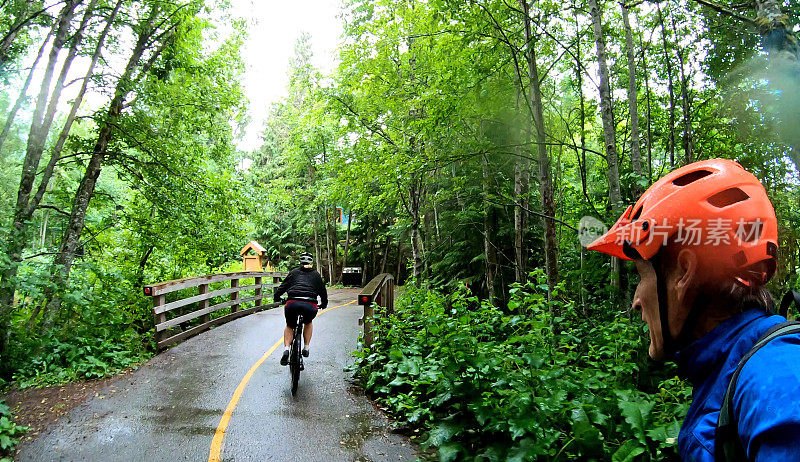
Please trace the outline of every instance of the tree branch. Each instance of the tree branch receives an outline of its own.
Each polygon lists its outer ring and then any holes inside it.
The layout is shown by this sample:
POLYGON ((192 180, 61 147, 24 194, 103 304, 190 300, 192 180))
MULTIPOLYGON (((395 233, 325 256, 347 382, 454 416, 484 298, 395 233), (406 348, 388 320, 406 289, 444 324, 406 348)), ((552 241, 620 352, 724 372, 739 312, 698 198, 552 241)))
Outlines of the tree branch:
POLYGON ((57 252, 42 252, 29 256, 23 257, 22 260, 26 260, 35 258, 41 256, 52 255, 56 255, 59 253, 57 252))
MULTIPOLYGON (((739 20, 754 26, 757 26, 757 22, 753 19, 736 12, 725 6, 713 2, 709 0, 691 0, 701 5, 708 7, 717 12, 739 20)), ((664 0, 639 0, 632 3, 624 4, 625 8, 630 9, 645 3, 659 3, 664 0)), ((744 8, 753 4, 752 2, 745 2, 738 4, 732 6, 735 8, 744 8)))
MULTIPOLYGON (((578 229, 562 220, 555 217, 531 210, 515 200, 502 194, 502 192, 495 193, 501 197, 502 197, 511 201, 513 205, 517 206, 531 214, 547 219, 551 220, 563 225, 576 232, 578 232, 578 229)), ((503 207, 509 206, 509 204, 505 204, 487 199, 490 202, 496 205, 503 207)))
POLYGON ((364 118, 342 98, 335 94, 331 94, 332 97, 338 101, 354 116, 363 127, 369 130, 373 133, 378 135, 399 150, 400 148, 389 135, 384 132, 381 128, 370 125, 368 121, 364 118))
POLYGON ((51 205, 45 205, 41 204, 37 206, 37 209, 46 209, 53 210, 60 214, 65 216, 70 217, 70 213, 69 213, 51 205))
POLYGON ((755 20, 742 15, 723 6, 712 2, 709 0, 692 0, 700 4, 708 7, 718 12, 755 26, 757 25, 755 20))

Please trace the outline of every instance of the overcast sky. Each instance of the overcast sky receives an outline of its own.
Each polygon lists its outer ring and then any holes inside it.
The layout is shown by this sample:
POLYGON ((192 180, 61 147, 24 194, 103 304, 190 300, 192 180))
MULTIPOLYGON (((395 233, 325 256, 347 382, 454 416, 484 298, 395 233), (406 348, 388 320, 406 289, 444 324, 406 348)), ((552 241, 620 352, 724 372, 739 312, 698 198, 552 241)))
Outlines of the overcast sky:
POLYGON ((239 146, 242 150, 248 151, 261 146, 260 135, 270 103, 277 101, 286 93, 288 62, 293 53, 295 42, 302 32, 310 33, 314 58, 313 63, 325 74, 335 66, 336 59, 335 52, 342 29, 339 17, 340 0, 231 0, 235 15, 250 19, 249 36, 242 53, 246 68, 243 85, 250 102, 249 109, 251 121, 239 146))

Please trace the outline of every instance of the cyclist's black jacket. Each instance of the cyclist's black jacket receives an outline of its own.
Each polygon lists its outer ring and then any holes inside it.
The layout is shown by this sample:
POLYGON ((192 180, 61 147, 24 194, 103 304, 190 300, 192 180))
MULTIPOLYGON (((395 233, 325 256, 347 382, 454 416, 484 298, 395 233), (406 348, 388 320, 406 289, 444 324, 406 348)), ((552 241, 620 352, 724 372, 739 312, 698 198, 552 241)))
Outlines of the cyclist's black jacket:
POLYGON ((319 273, 312 268, 305 268, 301 266, 291 271, 278 288, 274 295, 274 300, 279 301, 281 296, 286 292, 289 299, 304 299, 313 300, 315 304, 319 294, 321 300, 320 308, 325 308, 328 303, 327 291, 324 283, 319 273))

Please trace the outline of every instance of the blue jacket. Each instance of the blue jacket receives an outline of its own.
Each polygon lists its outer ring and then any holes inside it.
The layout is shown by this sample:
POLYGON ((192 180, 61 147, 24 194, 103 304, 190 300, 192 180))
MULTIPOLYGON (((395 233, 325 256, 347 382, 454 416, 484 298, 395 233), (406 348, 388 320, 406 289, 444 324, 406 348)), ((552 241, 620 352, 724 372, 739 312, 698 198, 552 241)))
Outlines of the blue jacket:
MULTIPOLYGON (((751 461, 800 461, 800 333, 775 338, 749 359, 739 376, 736 392, 732 401, 734 413, 737 419, 740 438, 751 461)), ((676 357, 680 375, 693 385, 693 400, 679 434, 678 445, 683 461, 713 461, 715 431, 720 407, 731 376, 739 361, 770 327, 785 321, 783 317, 768 314, 758 309, 750 309, 722 323, 710 332, 679 352, 676 357)))

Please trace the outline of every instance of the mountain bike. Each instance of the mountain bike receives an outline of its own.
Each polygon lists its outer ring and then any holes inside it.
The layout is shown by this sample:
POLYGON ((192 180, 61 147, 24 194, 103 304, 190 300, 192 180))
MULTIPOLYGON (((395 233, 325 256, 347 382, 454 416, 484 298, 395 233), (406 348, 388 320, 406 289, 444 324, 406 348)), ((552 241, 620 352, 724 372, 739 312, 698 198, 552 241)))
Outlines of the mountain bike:
POLYGON ((298 315, 296 327, 294 329, 293 339, 290 347, 289 366, 291 381, 291 392, 294 397, 297 391, 300 373, 304 368, 302 356, 302 345, 303 327, 304 327, 302 315, 298 315))

